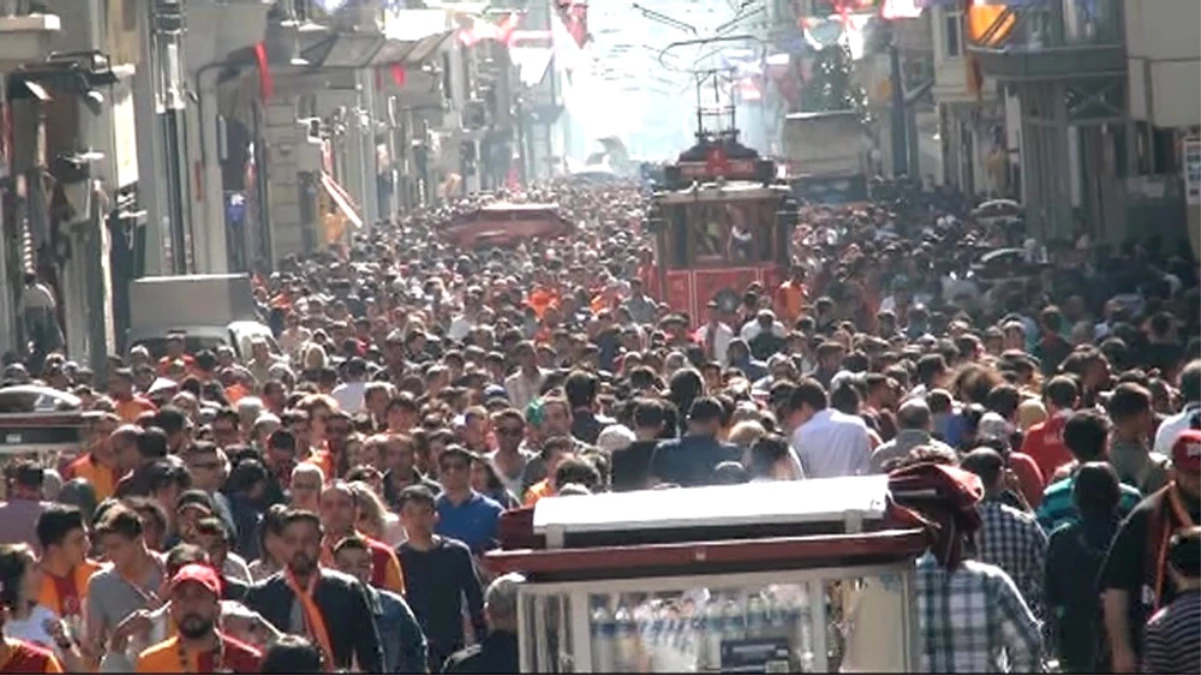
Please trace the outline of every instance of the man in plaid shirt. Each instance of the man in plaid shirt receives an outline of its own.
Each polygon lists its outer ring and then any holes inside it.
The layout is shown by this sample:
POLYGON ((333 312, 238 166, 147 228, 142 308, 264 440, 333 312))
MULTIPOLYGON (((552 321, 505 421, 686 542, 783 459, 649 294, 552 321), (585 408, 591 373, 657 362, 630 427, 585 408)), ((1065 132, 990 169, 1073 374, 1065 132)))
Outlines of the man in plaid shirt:
POLYGON ((1041 626, 1004 570, 991 564, 965 559, 965 546, 982 523, 976 507, 985 494, 978 476, 957 467, 926 462, 894 470, 890 477, 890 489, 898 505, 911 510, 935 530, 936 536, 929 551, 917 560, 915 581, 921 645, 921 672, 935 673, 1002 672, 1028 673, 1043 671, 1041 626))
POLYGON ((999 498, 1004 491, 1016 485, 1016 479, 1000 454, 993 449, 981 448, 968 453, 962 460, 961 467, 980 477, 986 495, 977 508, 981 518, 981 527, 975 538, 975 559, 999 567, 1009 575, 1036 616, 1041 617, 1047 537, 1033 515, 1002 503, 999 498))

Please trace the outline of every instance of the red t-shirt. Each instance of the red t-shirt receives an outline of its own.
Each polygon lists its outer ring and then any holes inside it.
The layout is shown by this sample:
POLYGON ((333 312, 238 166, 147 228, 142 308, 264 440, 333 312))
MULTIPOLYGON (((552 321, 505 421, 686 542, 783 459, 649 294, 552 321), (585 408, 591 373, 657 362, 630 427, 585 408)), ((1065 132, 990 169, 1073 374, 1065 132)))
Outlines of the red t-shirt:
POLYGON ((0 666, 0 673, 42 674, 64 673, 64 669, 54 654, 48 650, 24 641, 5 637, 9 650, 8 658, 0 666))
POLYGON ((1031 457, 1037 465, 1044 479, 1049 479, 1061 465, 1073 460, 1073 457, 1063 441, 1062 435, 1068 415, 1056 414, 1049 419, 1034 425, 1027 431, 1020 452, 1031 457))
POLYGON ((1010 465, 1017 477, 1024 497, 1032 508, 1036 508, 1041 502, 1045 482, 1037 464, 1030 456, 1019 452, 1012 452, 1010 456, 1010 465))

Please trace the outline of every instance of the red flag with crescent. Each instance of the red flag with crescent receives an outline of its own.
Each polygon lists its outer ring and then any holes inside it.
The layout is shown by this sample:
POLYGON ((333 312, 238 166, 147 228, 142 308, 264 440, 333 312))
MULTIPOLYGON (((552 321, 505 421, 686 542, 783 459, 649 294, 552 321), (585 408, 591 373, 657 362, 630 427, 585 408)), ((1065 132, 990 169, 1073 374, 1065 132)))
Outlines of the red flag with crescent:
POLYGON ((260 80, 260 94, 263 101, 266 102, 270 100, 273 94, 273 80, 270 71, 267 50, 265 42, 260 42, 255 45, 254 49, 260 80))

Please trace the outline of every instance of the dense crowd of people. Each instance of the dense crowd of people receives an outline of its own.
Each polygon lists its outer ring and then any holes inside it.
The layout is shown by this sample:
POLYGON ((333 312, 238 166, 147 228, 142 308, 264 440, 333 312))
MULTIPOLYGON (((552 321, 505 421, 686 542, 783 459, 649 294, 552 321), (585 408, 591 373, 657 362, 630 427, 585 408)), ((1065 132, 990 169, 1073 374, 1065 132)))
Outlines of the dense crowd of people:
POLYGON ((709 303, 705 317, 690 317, 649 294, 653 258, 646 193, 637 186, 553 184, 507 198, 557 202, 578 226, 570 237, 487 251, 455 250, 437 236, 448 210, 426 210, 378 226, 339 251, 286 262, 256 284, 257 302, 276 339, 255 341, 245 353, 172 335, 161 355, 139 345, 111 358, 104 382, 55 352, 33 373, 18 362, 6 366, 5 384, 36 382, 79 395, 90 420, 85 451, 55 467, 29 458, 8 463, 0 523, 1 672, 517 672, 517 574, 492 578, 480 558, 498 545, 501 515, 551 496, 767 481, 797 481, 890 472, 894 479, 932 481, 946 496, 940 510, 912 510, 939 525, 937 543, 916 564, 921 669, 931 672, 1034 672, 1054 662, 1065 672, 1199 672, 1201 663, 1201 360, 1201 307, 1197 261, 1175 242, 1135 241, 1119 246, 1031 241, 1019 221, 977 219, 963 196, 907 185, 879 186, 872 204, 802 207, 791 269, 778 287, 750 286, 735 309, 709 303), (980 254, 1010 246, 1023 253, 1000 276, 987 276, 980 254))

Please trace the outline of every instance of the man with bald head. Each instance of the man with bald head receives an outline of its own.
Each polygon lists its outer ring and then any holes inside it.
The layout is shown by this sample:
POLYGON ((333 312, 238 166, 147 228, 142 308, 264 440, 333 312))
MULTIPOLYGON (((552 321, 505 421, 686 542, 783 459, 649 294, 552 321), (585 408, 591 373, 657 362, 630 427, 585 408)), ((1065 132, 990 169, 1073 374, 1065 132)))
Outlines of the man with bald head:
POLYGON ((319 510, 325 538, 322 544, 321 563, 332 568, 334 561, 333 551, 342 540, 349 537, 359 537, 366 541, 372 555, 373 563, 372 585, 400 594, 406 589, 399 561, 395 553, 388 546, 357 531, 356 526, 360 511, 356 495, 347 483, 338 479, 323 489, 319 499, 319 510))
POLYGON ((903 402, 897 413, 897 424, 899 429, 895 438, 877 447, 870 456, 870 469, 872 473, 886 473, 889 464, 908 455, 910 450, 921 445, 936 446, 954 453, 952 448, 932 437, 933 419, 930 407, 924 398, 916 397, 903 402))
POLYGON ((517 597, 520 585, 525 582, 524 577, 513 572, 494 579, 487 589, 484 600, 484 610, 489 629, 488 634, 481 642, 458 651, 449 657, 443 669, 442 673, 518 673, 519 669, 517 597))

